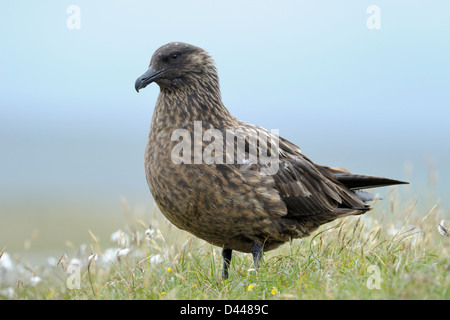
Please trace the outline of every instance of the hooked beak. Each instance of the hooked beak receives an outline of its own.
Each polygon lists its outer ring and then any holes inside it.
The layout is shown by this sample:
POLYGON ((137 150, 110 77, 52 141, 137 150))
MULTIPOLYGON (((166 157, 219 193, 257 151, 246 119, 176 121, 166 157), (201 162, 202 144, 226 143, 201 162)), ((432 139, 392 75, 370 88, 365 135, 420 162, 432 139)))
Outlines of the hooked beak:
POLYGON ((138 93, 140 89, 144 88, 149 84, 157 80, 163 72, 165 70, 154 71, 152 67, 150 66, 146 72, 139 77, 137 79, 135 83, 135 88, 138 93))

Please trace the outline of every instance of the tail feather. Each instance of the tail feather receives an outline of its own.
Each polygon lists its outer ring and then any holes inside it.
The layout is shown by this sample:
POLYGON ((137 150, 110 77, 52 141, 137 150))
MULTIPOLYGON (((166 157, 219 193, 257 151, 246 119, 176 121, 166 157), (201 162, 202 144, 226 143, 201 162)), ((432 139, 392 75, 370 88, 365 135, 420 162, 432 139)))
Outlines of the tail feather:
POLYGON ((407 182, 391 179, 381 177, 377 177, 364 175, 354 174, 347 172, 333 172, 334 177, 340 182, 350 189, 353 190, 380 187, 393 185, 404 184, 410 184, 407 182))

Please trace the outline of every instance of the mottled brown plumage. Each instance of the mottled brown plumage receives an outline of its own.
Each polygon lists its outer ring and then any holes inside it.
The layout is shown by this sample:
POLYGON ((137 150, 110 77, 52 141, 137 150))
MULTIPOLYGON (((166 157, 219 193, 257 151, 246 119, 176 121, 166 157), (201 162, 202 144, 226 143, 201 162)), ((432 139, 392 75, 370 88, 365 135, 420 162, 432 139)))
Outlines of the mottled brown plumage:
POLYGON ((396 180, 352 174, 344 169, 331 168, 315 164, 301 153, 299 147, 280 137, 278 143, 272 143, 277 136, 265 129, 236 119, 222 103, 217 71, 213 60, 207 52, 195 46, 175 41, 161 47, 153 54, 148 71, 136 80, 135 87, 137 91, 155 81, 160 89, 152 119, 149 137, 145 155, 145 170, 150 191, 162 213, 176 226, 223 249, 224 267, 223 277, 228 278, 228 268, 233 250, 252 253, 257 267, 263 250, 271 250, 288 241, 307 236, 323 224, 348 215, 359 215, 371 209, 365 201, 374 199, 369 195, 357 189, 404 183, 396 180), (202 134, 209 129, 217 129, 225 138, 227 130, 232 130, 236 134, 230 163, 225 160, 230 153, 223 143, 223 161, 195 163, 195 157, 202 155, 213 139, 200 139, 201 149, 192 148, 187 154, 192 162, 178 164, 173 161, 172 152, 181 141, 172 137, 174 130, 184 128, 191 138, 195 136, 195 121, 201 121, 202 134), (271 155, 278 155, 277 172, 268 174, 264 170, 268 165, 259 161, 253 164, 236 158, 239 137, 245 138, 245 155, 266 146, 271 155), (245 134, 257 131, 257 145, 245 134))

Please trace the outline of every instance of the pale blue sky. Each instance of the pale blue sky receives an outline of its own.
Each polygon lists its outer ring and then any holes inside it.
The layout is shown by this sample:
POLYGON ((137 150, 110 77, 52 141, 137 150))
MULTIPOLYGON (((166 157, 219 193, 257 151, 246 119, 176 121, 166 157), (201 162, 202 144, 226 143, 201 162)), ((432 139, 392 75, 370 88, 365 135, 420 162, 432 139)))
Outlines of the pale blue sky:
POLYGON ((0 193, 4 214, 13 213, 19 200, 33 205, 33 201, 51 201, 56 198, 86 205, 100 200, 115 206, 120 196, 127 197, 131 203, 150 203, 151 199, 145 181, 143 166, 143 154, 158 86, 152 85, 137 94, 133 87, 135 79, 146 70, 152 53, 161 45, 171 41, 189 42, 208 50, 215 59, 220 76, 223 100, 232 113, 243 120, 272 129, 279 129, 280 135, 299 145, 305 154, 320 164, 346 167, 352 171, 413 181, 416 193, 429 191, 427 167, 434 167, 438 172, 437 198, 445 202, 450 176, 450 34, 450 1, 175 1, 35 1, 3 0, 0 4, 0 193), (381 29, 369 30, 366 25, 368 5, 378 5, 381 11, 381 29), (66 11, 70 4, 80 7, 80 29, 68 30, 66 22, 70 15, 66 11))

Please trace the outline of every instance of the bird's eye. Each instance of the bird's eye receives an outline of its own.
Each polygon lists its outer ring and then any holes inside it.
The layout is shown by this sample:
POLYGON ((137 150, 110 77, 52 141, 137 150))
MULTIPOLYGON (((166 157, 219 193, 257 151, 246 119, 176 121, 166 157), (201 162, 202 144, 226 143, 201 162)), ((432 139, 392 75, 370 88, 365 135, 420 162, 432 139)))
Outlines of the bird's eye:
POLYGON ((174 53, 171 55, 171 59, 173 60, 177 60, 179 58, 180 54, 178 53, 174 53))

